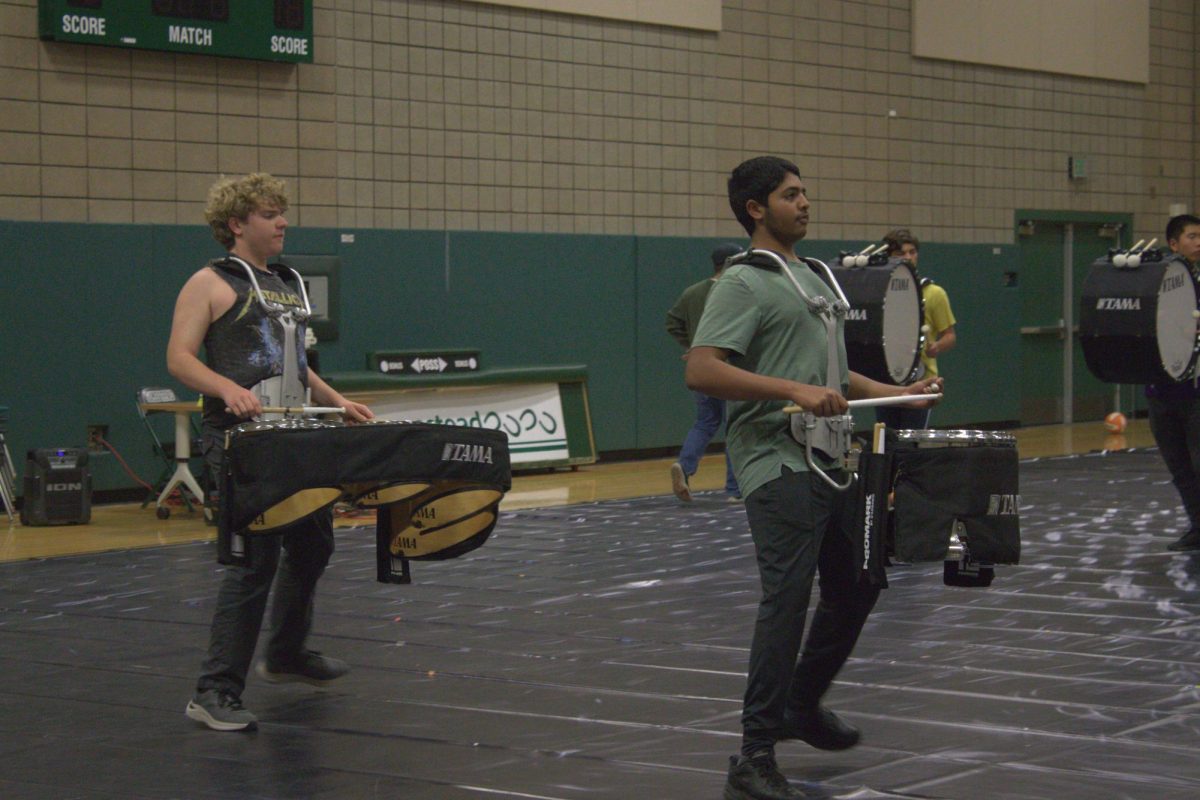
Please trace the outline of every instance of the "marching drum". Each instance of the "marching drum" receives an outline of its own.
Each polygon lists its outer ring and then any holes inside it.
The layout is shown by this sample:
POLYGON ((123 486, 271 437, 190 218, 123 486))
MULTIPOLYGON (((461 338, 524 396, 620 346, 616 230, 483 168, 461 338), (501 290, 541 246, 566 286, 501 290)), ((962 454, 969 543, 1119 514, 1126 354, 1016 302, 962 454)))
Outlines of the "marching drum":
POLYGON ((380 421, 351 425, 307 419, 288 419, 279 421, 243 423, 228 431, 220 483, 218 558, 224 564, 245 562, 244 536, 277 534, 293 523, 340 501, 377 509, 376 548, 378 581, 393 583, 410 583, 409 561, 452 559, 483 545, 497 522, 499 502, 512 483, 507 436, 501 431, 447 425, 380 421))
POLYGON ((1117 267, 1111 255, 1094 261, 1083 284, 1080 320, 1080 340, 1087 366, 1096 377, 1105 382, 1138 384, 1183 381, 1194 375, 1200 350, 1195 312, 1199 295, 1196 281, 1185 259, 1173 254, 1165 257, 1161 251, 1148 250, 1140 253, 1137 265, 1117 267))
POLYGON ((859 267, 834 266, 833 271, 851 307, 845 319, 845 342, 849 368, 875 380, 895 385, 908 384, 919 377, 921 370, 923 303, 919 282, 912 265, 897 259, 890 259, 881 264, 859 267))
POLYGON ((888 430, 887 441, 890 452, 894 510, 890 522, 891 546, 889 550, 897 559, 905 562, 944 561, 946 583, 956 585, 988 585, 993 575, 992 564, 1019 564, 1020 548, 1018 460, 1015 437, 1009 433, 967 430, 888 430))

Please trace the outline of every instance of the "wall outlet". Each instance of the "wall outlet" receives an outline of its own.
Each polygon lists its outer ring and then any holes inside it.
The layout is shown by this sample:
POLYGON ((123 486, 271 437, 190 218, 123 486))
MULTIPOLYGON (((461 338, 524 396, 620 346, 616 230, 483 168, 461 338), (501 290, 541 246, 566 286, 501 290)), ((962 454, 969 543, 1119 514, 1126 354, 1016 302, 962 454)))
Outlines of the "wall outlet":
POLYGON ((109 427, 107 424, 88 424, 86 430, 86 436, 87 448, 89 452, 105 452, 106 449, 100 440, 107 440, 109 427))

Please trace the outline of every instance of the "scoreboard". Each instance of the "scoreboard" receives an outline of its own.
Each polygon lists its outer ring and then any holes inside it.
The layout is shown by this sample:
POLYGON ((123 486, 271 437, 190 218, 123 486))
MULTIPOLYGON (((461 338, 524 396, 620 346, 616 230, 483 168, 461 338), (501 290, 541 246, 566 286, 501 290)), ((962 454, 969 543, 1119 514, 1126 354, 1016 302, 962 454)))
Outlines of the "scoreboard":
POLYGON ((39 37, 48 40, 273 61, 312 63, 313 59, 312 0, 39 0, 39 37))

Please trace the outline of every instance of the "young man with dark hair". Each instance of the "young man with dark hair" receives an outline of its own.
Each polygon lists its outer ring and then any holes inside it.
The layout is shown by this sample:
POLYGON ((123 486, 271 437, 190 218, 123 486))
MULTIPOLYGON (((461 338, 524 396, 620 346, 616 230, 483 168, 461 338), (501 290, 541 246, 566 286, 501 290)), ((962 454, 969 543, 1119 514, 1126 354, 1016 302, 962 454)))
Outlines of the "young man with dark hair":
MULTIPOLYGON (((1200 389, 1194 381, 1154 384, 1146 386, 1151 431, 1180 495, 1190 526, 1178 539, 1167 546, 1171 551, 1200 551, 1200 389)), ((1200 276, 1200 218, 1187 214, 1171 217, 1165 232, 1168 245, 1172 252, 1186 259, 1194 275, 1200 276)))
MULTIPOLYGON (((212 475, 219 474, 224 455, 224 431, 264 412, 254 385, 275 378, 305 386, 319 405, 343 407, 348 423, 364 421, 374 416, 366 406, 345 399, 307 367, 304 350, 304 325, 298 326, 294 357, 284 351, 289 343, 281 323, 262 309, 259 293, 289 310, 304 305, 294 286, 267 264, 282 253, 288 204, 283 182, 263 172, 220 180, 211 187, 204 213, 214 236, 229 252, 229 257, 211 262, 192 275, 178 294, 167 351, 167 369, 181 383, 204 394, 203 453, 212 475), (206 352, 207 364, 198 357, 202 345, 206 352)), ((245 536, 246 564, 226 567, 212 620, 208 653, 185 715, 219 732, 255 728, 257 718, 242 705, 241 698, 273 582, 272 633, 256 672, 267 682, 297 681, 322 685, 348 672, 346 663, 305 648, 312 621, 315 586, 335 548, 331 513, 327 509, 298 521, 279 535, 245 536)))
MULTIPOLYGON (((740 756, 732 757, 724 793, 725 800, 781 800, 806 796, 791 786, 776 766, 775 742, 797 738, 821 749, 840 750, 856 745, 860 733, 821 705, 821 700, 848 657, 877 598, 878 589, 860 581, 850 529, 853 493, 835 490, 807 467, 804 448, 791 434, 789 420, 781 409, 792 402, 820 418, 847 413, 847 399, 925 394, 941 390, 941 378, 930 378, 906 387, 886 385, 847 370, 841 317, 833 336, 817 310, 838 298, 821 273, 797 258, 793 248, 807 233, 810 205, 797 167, 785 159, 764 156, 746 161, 733 170, 728 186, 732 211, 750 235, 752 248, 771 251, 787 265, 769 258, 728 266, 710 293, 688 357, 686 372, 689 388, 728 400, 728 444, 744 499, 759 570, 762 593, 753 637, 742 719, 743 736, 740 756), (802 654, 800 648, 814 578, 819 570, 820 599, 802 654)), ((827 476, 838 482, 846 478, 835 462, 822 459, 827 476)))
MULTIPOLYGON (((923 277, 918 273, 924 309, 922 325, 927 327, 925 346, 920 356, 923 367, 922 377, 936 377, 939 373, 937 357, 950 351, 956 344, 956 322, 947 293, 942 287, 923 277)), ((923 429, 928 427, 930 414, 928 409, 895 406, 876 408, 876 419, 895 429, 923 429)), ((885 235, 883 241, 887 245, 889 257, 904 259, 911 263, 914 270, 918 269, 920 242, 909 229, 893 229, 885 235)))
MULTIPOLYGON (((696 472, 707 445, 720 429, 725 419, 725 401, 698 392, 693 392, 696 409, 695 420, 684 441, 677 461, 672 464, 670 470, 673 492, 680 501, 691 502, 693 498, 689 482, 690 477, 696 472)), ((723 270, 726 260, 743 250, 738 244, 726 243, 717 246, 710 254, 713 267, 713 276, 687 287, 667 313, 666 330, 684 349, 684 360, 702 314, 709 291, 723 270)), ((725 489, 728 499, 735 501, 741 498, 731 462, 726 451, 726 478, 725 489)))

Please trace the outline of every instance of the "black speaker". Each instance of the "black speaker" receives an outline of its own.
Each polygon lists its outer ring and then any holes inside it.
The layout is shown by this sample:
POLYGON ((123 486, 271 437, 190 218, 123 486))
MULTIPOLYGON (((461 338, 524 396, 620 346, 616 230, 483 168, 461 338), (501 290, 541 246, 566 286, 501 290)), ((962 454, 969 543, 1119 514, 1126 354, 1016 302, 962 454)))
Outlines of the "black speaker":
POLYGON ((22 524, 29 526, 84 524, 90 522, 92 479, 88 465, 87 450, 43 448, 28 450, 23 482, 22 524))

